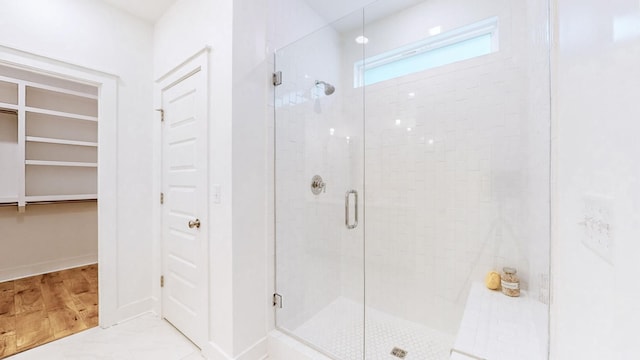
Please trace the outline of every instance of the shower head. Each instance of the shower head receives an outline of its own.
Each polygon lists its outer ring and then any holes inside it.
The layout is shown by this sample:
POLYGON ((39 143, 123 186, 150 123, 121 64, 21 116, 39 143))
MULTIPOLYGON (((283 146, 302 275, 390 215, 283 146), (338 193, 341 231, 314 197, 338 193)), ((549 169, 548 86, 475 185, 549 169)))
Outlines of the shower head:
POLYGON ((324 92, 326 96, 332 95, 335 91, 335 87, 332 85, 323 81, 316 80, 315 84, 316 86, 321 85, 325 86, 324 87, 324 92))

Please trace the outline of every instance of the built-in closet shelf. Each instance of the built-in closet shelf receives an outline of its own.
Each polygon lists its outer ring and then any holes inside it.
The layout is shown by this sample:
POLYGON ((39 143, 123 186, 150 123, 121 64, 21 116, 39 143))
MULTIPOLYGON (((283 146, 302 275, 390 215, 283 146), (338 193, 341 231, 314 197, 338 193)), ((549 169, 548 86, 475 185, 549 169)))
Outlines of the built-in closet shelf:
POLYGON ((43 166, 49 166, 72 167, 97 167, 98 165, 97 163, 79 162, 56 161, 31 160, 26 160, 25 163, 26 165, 43 166))
POLYGON ((42 202, 61 201, 65 201, 88 200, 94 200, 98 199, 97 194, 79 194, 75 195, 56 195, 34 196, 26 196, 26 202, 42 202))
POLYGON ((5 109, 12 110, 17 112, 18 110, 18 105, 6 103, 0 102, 0 109, 5 109))
POLYGON ((46 90, 54 92, 66 94, 91 99, 97 100, 98 96, 93 94, 83 93, 85 92, 76 91, 59 87, 42 84, 30 81, 22 80, 18 80, 10 77, 0 76, 0 81, 12 83, 20 83, 26 86, 46 90))
POLYGON ((98 100, 98 96, 96 95, 70 90, 56 87, 40 84, 29 82, 24 83, 26 86, 54 92, 81 97, 89 99, 98 100))
POLYGON ((88 142, 71 140, 61 139, 49 138, 41 137, 27 136, 25 141, 29 142, 48 143, 52 144, 71 145, 78 146, 97 147, 99 143, 95 142, 88 142))
POLYGON ((81 115, 77 114, 57 111, 45 109, 30 107, 26 107, 26 111, 29 112, 55 116, 73 119, 79 120, 92 121, 97 122, 98 118, 94 116, 81 115))
MULTIPOLYGON (((69 79, 51 78, 43 74, 34 74, 15 70, 16 78, 0 75, 0 111, 3 133, 10 131, 14 139, 7 145, 6 138, 1 145, 3 152, 0 157, 0 179, 0 183, 6 188, 0 198, 0 205, 16 204, 21 212, 28 203, 51 203, 69 201, 97 201, 98 136, 99 96, 98 88, 89 84, 79 83, 69 79)), ((4 66, 0 64, 0 71, 4 66)))

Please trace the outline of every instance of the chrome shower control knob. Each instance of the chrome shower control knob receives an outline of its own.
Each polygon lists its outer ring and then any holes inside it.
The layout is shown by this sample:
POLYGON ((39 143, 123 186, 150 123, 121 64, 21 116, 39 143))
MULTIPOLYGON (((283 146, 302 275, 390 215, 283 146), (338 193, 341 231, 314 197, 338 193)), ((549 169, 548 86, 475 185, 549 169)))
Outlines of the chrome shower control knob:
POLYGON ((314 195, 318 195, 322 192, 326 192, 326 184, 323 180, 321 176, 317 175, 314 175, 312 179, 311 186, 311 190, 314 195))

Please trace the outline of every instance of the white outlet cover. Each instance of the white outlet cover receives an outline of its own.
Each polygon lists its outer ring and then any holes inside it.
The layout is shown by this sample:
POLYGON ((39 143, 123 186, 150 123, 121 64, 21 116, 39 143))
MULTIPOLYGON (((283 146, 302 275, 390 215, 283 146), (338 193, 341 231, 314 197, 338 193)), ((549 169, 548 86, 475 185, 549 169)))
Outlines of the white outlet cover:
POLYGON ((614 231, 613 222, 613 199, 607 196, 591 194, 586 194, 583 199, 581 219, 578 223, 583 229, 582 243, 599 256, 606 261, 612 264, 613 260, 614 231))

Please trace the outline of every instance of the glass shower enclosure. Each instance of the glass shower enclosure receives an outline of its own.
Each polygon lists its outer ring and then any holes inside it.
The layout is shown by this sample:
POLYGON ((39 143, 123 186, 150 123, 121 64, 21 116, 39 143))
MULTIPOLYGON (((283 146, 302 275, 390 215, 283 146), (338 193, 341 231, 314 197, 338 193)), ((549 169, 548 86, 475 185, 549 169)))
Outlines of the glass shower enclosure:
POLYGON ((340 360, 385 359, 439 360, 443 359, 540 360, 548 358, 550 101, 549 84, 548 2, 529 0, 452 1, 380 0, 275 52, 275 69, 282 81, 275 89, 275 224, 276 256, 277 328, 328 357, 340 360), (502 272, 503 267, 515 267, 520 278, 521 297, 513 298, 486 287, 483 280, 490 271, 502 272))

